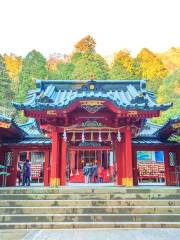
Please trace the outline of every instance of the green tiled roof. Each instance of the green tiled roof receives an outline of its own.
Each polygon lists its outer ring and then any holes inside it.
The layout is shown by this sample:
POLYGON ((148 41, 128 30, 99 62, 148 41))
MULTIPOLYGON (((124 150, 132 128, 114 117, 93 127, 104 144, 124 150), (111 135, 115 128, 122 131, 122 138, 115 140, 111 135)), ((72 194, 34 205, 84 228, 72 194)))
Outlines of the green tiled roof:
POLYGON ((141 110, 165 110, 169 108, 172 104, 157 104, 153 92, 147 91, 146 88, 146 82, 143 80, 88 80, 47 80, 37 80, 37 89, 29 91, 27 95, 26 99, 24 103, 14 103, 14 106, 18 109, 32 109, 36 110, 53 109, 63 109, 75 101, 78 100, 96 99, 101 100, 108 100, 113 103, 117 107, 123 109, 135 110, 133 109, 141 110))

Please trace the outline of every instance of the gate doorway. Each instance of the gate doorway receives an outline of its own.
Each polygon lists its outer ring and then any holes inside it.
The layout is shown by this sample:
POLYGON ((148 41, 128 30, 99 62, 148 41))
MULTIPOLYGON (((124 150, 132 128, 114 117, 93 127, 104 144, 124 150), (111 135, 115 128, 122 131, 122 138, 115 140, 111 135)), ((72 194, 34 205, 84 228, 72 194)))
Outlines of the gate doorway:
POLYGON ((76 149, 70 148, 68 152, 67 163, 66 174, 67 182, 70 183, 84 183, 85 179, 83 173, 84 166, 88 166, 92 167, 92 179, 91 183, 100 183, 100 175, 101 175, 103 179, 102 183, 114 183, 115 181, 115 173, 116 173, 114 161, 114 153, 111 148, 104 149, 98 150, 100 149, 89 149, 85 148, 81 150, 80 149, 76 149), (98 176, 96 179, 93 171, 93 167, 95 164, 97 165, 98 176))

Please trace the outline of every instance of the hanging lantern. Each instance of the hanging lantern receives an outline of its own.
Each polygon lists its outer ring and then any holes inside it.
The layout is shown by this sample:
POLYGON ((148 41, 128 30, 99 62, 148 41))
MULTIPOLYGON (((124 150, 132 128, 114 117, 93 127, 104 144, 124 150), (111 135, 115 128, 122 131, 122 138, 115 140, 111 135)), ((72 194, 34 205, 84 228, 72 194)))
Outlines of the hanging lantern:
POLYGON ((91 132, 91 139, 89 140, 93 141, 93 132, 91 132))
POLYGON ((67 139, 67 134, 65 130, 64 129, 63 138, 66 143, 67 139))
POLYGON ((85 138, 84 131, 83 129, 82 136, 82 142, 84 143, 85 142, 85 138))
POLYGON ((121 140, 121 134, 119 130, 118 129, 117 139, 119 143, 121 140))
POLYGON ((109 131, 107 139, 107 141, 110 141, 110 143, 112 139, 111 136, 111 132, 109 131))
POLYGON ((75 132, 73 132, 71 140, 73 142, 75 142, 76 136, 75 137, 75 132))
POLYGON ((101 142, 102 142, 101 132, 99 132, 99 134, 98 141, 101 142))

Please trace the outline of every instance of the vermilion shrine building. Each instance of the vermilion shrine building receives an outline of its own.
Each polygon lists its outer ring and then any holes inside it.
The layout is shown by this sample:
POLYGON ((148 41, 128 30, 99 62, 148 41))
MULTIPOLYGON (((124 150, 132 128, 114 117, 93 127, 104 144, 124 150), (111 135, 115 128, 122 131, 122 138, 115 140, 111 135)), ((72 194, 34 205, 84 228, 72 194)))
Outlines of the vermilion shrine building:
POLYGON ((153 93, 146 90, 146 82, 142 80, 131 81, 113 80, 91 80, 87 81, 65 80, 38 80, 36 84, 37 88, 28 92, 25 103, 13 103, 17 110, 23 110, 26 117, 31 118, 26 124, 18 125, 11 119, 4 116, 0 116, 0 163, 7 165, 10 176, 7 177, 7 185, 14 186, 16 182, 17 161, 20 159, 21 153, 26 152, 26 158, 39 160, 37 156, 44 158, 42 163, 44 186, 52 186, 65 185, 69 183, 84 182, 84 178, 82 172, 83 166, 88 162, 97 162, 98 166, 103 166, 104 170, 104 182, 113 182, 117 185, 128 186, 138 185, 147 179, 152 179, 170 185, 176 184, 176 168, 180 163, 180 143, 174 141, 170 141, 169 138, 172 134, 180 135, 180 116, 170 119, 164 126, 160 126, 150 123, 147 119, 159 116, 161 111, 167 110, 172 104, 157 104, 153 93), (145 164, 140 158, 141 153, 152 151, 152 156, 145 164), (163 155, 158 158, 158 154, 163 155))

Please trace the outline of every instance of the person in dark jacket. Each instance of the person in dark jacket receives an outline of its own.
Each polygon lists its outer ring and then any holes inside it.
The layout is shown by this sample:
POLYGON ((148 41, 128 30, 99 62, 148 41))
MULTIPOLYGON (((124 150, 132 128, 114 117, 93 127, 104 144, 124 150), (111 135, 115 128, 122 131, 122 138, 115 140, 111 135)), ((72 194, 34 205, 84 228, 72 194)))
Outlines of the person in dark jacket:
POLYGON ((93 170, 94 183, 97 183, 98 181, 98 166, 96 162, 97 161, 95 161, 92 168, 93 170))
POLYGON ((31 165, 28 159, 27 159, 25 163, 23 165, 23 186, 26 186, 24 185, 29 186, 30 186, 30 183, 31 179, 30 181, 31 177, 31 165))
POLYGON ((89 183, 92 183, 93 171, 93 167, 91 162, 88 167, 89 169, 89 183))
POLYGON ((85 183, 88 183, 89 181, 89 168, 87 164, 85 166, 84 164, 83 170, 83 174, 85 179, 85 183))

